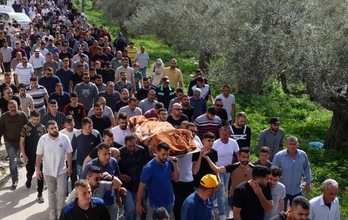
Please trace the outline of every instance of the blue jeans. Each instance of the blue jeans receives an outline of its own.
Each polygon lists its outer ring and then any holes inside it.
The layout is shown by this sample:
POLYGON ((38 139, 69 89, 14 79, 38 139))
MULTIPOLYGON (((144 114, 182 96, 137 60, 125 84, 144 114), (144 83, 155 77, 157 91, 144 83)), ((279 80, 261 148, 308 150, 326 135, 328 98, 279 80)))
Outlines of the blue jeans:
POLYGON ((216 192, 216 196, 218 205, 218 211, 219 215, 225 215, 225 191, 227 187, 228 189, 228 184, 230 177, 230 173, 219 173, 220 180, 222 184, 223 185, 221 189, 216 192))
POLYGON ((124 209, 125 219, 130 220, 136 220, 136 213, 135 209, 136 203, 136 198, 137 192, 135 191, 131 191, 127 190, 126 196, 125 196, 123 201, 124 203, 124 209))
MULTIPOLYGON (((136 212, 135 208, 136 208, 137 195, 137 191, 131 191, 127 190, 127 193, 123 200, 124 205, 124 209, 125 219, 128 220, 136 220, 136 212)), ((145 210, 145 212, 141 215, 140 219, 145 220, 146 218, 146 200, 145 198, 146 190, 142 199, 142 205, 145 210)))
POLYGON ((77 177, 78 175, 79 179, 81 179, 82 171, 82 166, 80 165, 76 165, 77 177))
POLYGON ((115 203, 109 206, 107 206, 107 208, 110 214, 110 218, 111 216, 110 220, 118 220, 119 218, 119 209, 117 204, 115 203))
POLYGON ((18 171, 17 164, 19 156, 19 143, 17 142, 5 142, 5 146, 7 153, 9 157, 9 166, 12 180, 13 184, 14 182, 18 182, 18 171))
POLYGON ((139 70, 142 74, 142 77, 145 77, 146 75, 146 67, 142 68, 139 68, 139 70))

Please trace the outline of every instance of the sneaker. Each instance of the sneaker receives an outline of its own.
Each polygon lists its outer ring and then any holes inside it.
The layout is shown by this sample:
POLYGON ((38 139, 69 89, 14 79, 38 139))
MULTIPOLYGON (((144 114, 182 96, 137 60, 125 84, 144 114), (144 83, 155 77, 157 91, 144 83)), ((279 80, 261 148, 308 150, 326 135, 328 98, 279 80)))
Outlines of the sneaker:
POLYGON ((25 186, 29 189, 31 186, 31 180, 27 179, 26 184, 25 182, 25 186))
POLYGON ((18 182, 16 181, 12 183, 11 189, 14 190, 17 188, 18 182))
POLYGON ((18 166, 23 167, 25 164, 23 160, 22 159, 18 159, 18 166))
POLYGON ((51 210, 49 214, 49 220, 57 220, 56 210, 51 210))
POLYGON ((42 203, 44 203, 44 199, 42 194, 38 194, 37 198, 37 202, 41 204, 42 203))

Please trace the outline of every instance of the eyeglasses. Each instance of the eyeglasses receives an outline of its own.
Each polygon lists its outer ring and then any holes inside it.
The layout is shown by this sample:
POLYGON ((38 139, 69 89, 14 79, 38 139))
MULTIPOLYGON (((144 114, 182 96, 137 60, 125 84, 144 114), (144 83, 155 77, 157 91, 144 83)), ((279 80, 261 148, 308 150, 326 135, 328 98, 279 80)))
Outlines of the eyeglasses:
POLYGON ((220 105, 216 104, 216 107, 223 107, 223 105, 220 105))

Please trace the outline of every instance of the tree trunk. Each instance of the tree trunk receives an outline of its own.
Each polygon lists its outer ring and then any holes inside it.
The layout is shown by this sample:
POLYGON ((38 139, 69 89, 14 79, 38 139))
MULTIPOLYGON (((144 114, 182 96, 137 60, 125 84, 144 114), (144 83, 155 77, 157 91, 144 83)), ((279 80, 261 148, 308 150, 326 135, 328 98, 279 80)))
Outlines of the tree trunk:
POLYGON ((199 64, 199 68, 204 72, 202 73, 208 74, 208 69, 210 64, 211 54, 205 51, 200 51, 199 64))
POLYGON ((279 75, 279 79, 281 83, 282 89, 284 93, 289 94, 290 92, 290 90, 287 83, 287 77, 285 72, 281 72, 279 75))
POLYGON ((333 149, 340 150, 348 143, 348 112, 344 111, 334 111, 333 114, 330 127, 326 135, 325 140, 325 147, 333 149))
POLYGON ((127 27, 122 23, 124 22, 120 22, 119 24, 120 32, 122 32, 123 36, 127 39, 127 43, 129 43, 128 40, 128 31, 127 27))

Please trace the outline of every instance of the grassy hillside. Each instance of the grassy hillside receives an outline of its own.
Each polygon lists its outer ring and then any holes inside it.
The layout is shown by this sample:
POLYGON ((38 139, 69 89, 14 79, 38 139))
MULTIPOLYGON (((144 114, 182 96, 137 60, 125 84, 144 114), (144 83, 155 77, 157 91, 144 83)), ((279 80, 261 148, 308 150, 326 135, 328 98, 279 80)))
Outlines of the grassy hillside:
MULTIPOLYGON (((260 131, 268 127, 268 121, 270 117, 279 116, 282 122, 281 127, 285 130, 286 136, 293 135, 297 136, 300 141, 300 148, 304 149, 307 153, 311 163, 314 179, 312 191, 305 196, 311 198, 320 194, 320 183, 327 178, 334 178, 339 182, 341 190, 339 195, 341 207, 341 219, 348 219, 348 194, 344 192, 344 187, 348 185, 348 169, 346 166, 348 162, 343 152, 339 153, 331 150, 323 149, 319 150, 308 147, 308 141, 323 141, 332 116, 332 112, 322 108, 315 103, 311 102, 306 95, 298 97, 293 96, 283 93, 279 84, 275 82, 270 86, 270 92, 266 95, 243 95, 235 92, 237 104, 237 111, 245 111, 248 115, 248 124, 252 130, 253 159, 257 158, 256 149, 258 138, 260 131)), ((178 59, 178 63, 185 76, 186 86, 189 79, 189 75, 198 67, 197 55, 191 52, 177 53, 173 51, 154 36, 149 35, 131 39, 139 49, 141 44, 147 48, 152 63, 158 58, 162 58, 167 66, 169 60, 174 57, 178 59)), ((92 9, 89 3, 85 11, 90 23, 99 26, 106 26, 111 32, 112 36, 116 36, 117 32, 117 28, 110 23, 101 19, 101 13, 92 9)), ((209 79, 212 84, 214 96, 219 93, 220 84, 214 83, 214 79, 209 79)))

